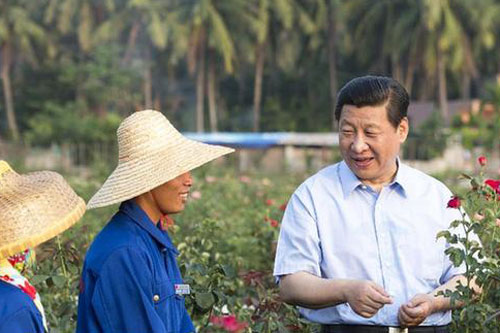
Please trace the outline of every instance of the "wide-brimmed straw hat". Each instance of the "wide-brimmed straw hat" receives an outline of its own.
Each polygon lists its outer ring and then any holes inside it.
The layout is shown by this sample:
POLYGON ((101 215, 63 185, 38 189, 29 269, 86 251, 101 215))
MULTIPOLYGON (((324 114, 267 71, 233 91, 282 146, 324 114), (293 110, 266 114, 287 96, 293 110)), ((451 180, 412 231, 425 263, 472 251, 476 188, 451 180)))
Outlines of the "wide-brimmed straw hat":
POLYGON ((85 211, 85 201, 79 197, 58 173, 49 171, 41 171, 20 175, 11 168, 7 162, 0 160, 0 259, 23 251, 28 248, 34 247, 66 230, 80 219, 85 211))
POLYGON ((117 130, 118 144, 118 164, 116 168, 97 192, 88 202, 87 209, 102 207, 125 201, 147 192, 171 180, 184 173, 226 154, 235 151, 231 148, 206 144, 188 139, 178 132, 162 113, 153 110, 137 111, 124 119, 117 130))

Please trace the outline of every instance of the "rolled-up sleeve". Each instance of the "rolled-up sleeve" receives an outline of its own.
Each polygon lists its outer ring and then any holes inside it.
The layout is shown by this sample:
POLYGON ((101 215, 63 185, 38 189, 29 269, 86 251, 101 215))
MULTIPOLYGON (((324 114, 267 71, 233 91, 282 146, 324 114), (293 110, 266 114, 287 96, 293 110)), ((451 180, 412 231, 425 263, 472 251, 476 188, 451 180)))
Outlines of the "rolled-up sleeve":
POLYGON ((166 328, 156 312, 153 297, 152 276, 151 269, 146 256, 137 250, 129 248, 123 248, 115 251, 106 261, 99 275, 92 297, 92 306, 100 325, 105 332, 166 332, 166 328))
POLYGON ((321 252, 318 231, 314 209, 311 197, 306 187, 300 187, 292 196, 287 206, 282 222, 278 243, 273 275, 279 280, 280 276, 291 274, 301 271, 307 272, 317 276, 321 274, 320 270, 321 252))

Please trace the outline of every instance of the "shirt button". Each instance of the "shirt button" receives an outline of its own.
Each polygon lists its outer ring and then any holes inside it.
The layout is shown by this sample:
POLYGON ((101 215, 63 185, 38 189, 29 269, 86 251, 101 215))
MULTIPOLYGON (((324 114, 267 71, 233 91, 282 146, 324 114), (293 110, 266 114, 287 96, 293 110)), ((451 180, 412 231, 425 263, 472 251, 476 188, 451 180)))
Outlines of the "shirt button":
POLYGON ((160 299, 159 295, 154 295, 153 297, 153 301, 156 302, 158 302, 160 299))

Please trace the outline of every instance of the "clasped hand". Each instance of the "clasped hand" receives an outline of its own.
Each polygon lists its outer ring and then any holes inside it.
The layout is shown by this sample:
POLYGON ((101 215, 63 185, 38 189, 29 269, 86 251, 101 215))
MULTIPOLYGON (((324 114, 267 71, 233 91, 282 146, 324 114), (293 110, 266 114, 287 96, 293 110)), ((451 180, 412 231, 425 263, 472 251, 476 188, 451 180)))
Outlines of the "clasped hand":
MULTIPOLYGON (((393 303, 391 296, 379 285, 371 281, 355 281, 346 292, 346 300, 355 313, 363 317, 368 318, 373 317, 384 305, 393 303)), ((398 315, 399 322, 402 327, 417 326, 426 319, 429 315, 433 313, 433 296, 426 294, 418 294, 407 303, 402 305, 399 310, 398 315)))

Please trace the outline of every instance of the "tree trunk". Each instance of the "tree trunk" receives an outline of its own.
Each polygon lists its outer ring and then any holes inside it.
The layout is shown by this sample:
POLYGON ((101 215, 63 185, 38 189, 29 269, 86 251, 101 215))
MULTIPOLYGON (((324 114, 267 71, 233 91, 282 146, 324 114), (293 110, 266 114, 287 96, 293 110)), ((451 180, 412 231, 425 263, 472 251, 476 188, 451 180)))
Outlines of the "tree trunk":
POLYGON ((335 15, 332 2, 330 0, 328 3, 328 52, 329 72, 330 94, 331 105, 332 115, 332 130, 334 131, 338 129, 338 123, 335 118, 335 113, 336 101, 338 86, 337 74, 336 61, 336 23, 334 15, 335 15))
POLYGON ((417 63, 417 59, 418 59, 416 55, 411 55, 410 53, 410 56, 408 60, 408 65, 405 77, 404 84, 405 87, 411 99, 412 94, 412 90, 414 81, 414 77, 415 69, 417 63))
POLYGON ((253 121, 253 132, 259 132, 260 128, 261 105, 262 95, 263 72, 265 60, 265 50, 267 46, 267 42, 266 41, 257 44, 256 51, 255 76, 254 88, 253 113, 254 114, 253 121))
POLYGON ((145 109, 150 109, 153 107, 152 88, 152 73, 151 68, 152 64, 151 55, 151 48, 148 44, 145 51, 145 56, 146 62, 144 72, 144 91, 145 105, 145 109))
POLYGON ((3 90, 5 101, 5 106, 8 124, 9 131, 11 136, 14 141, 19 141, 19 131, 17 125, 16 117, 15 113, 13 96, 9 72, 11 64, 11 47, 8 41, 7 41, 2 44, 1 48, 2 62, 1 75, 3 90))
POLYGON ((217 132, 217 116, 216 93, 216 84, 215 61, 215 54, 213 50, 209 50, 209 57, 208 80, 208 94, 209 110, 209 114, 210 128, 211 132, 217 132))
POLYGON ((128 37, 127 46, 125 53, 122 59, 122 65, 128 64, 131 59, 135 46, 137 38, 140 28, 140 20, 135 20, 132 27, 128 37))
POLYGON ((437 61, 438 81, 439 101, 439 105, 445 124, 449 124, 449 115, 447 99, 447 87, 445 67, 445 61, 444 56, 441 49, 440 49, 439 45, 435 45, 437 46, 437 61))
POLYGON ((466 66, 463 69, 464 75, 462 83, 462 98, 466 100, 470 100, 471 96, 471 87, 473 82, 476 83, 479 78, 479 72, 474 57, 473 52, 470 41, 467 35, 463 33, 462 40, 464 49, 465 63, 466 66))
POLYGON ((198 61, 197 70, 197 81, 196 88, 197 92, 196 111, 196 128, 197 132, 204 132, 204 114, 205 82, 205 31, 203 28, 197 42, 200 43, 198 48, 197 63, 198 61))
POLYGON ((496 54, 498 55, 497 64, 497 75, 500 75, 500 48, 499 48, 497 53, 496 54))
POLYGON ((430 100, 435 100, 436 96, 436 91, 437 87, 436 86, 437 76, 435 72, 433 73, 426 73, 418 80, 419 86, 418 92, 419 92, 418 100, 421 102, 426 102, 430 100))
POLYGON ((391 63, 392 67, 391 71, 392 73, 392 77, 397 81, 401 83, 403 83, 404 79, 403 74, 403 70, 401 62, 394 54, 392 57, 391 55, 391 63))
POLYGON ((463 71, 461 90, 461 99, 466 100, 470 100, 471 94, 470 95, 471 89, 471 76, 467 70, 465 68, 463 71))
POLYGON ((421 60, 422 55, 421 44, 422 25, 419 25, 416 34, 417 36, 414 42, 411 43, 412 45, 408 54, 407 64, 408 64, 404 80, 404 85, 411 99, 412 97, 412 90, 413 90, 415 70, 417 65, 421 60))

